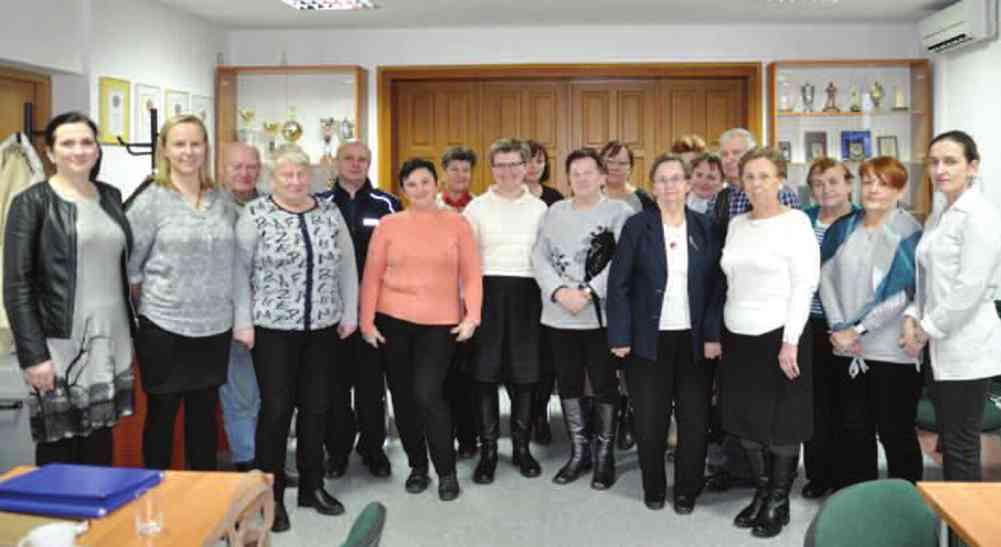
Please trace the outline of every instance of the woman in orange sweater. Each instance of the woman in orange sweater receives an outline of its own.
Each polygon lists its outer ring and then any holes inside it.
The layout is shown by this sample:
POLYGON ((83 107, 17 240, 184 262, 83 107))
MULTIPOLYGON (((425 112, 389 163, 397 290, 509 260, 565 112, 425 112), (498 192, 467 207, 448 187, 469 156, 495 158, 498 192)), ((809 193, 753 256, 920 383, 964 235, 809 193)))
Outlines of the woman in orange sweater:
POLYGON ((451 414, 443 394, 444 382, 456 343, 469 339, 480 322, 482 295, 481 262, 476 242, 468 222, 457 213, 436 206, 437 175, 433 163, 415 157, 405 162, 400 172, 401 185, 411 205, 407 210, 384 217, 374 232, 369 248, 362 282, 360 327, 365 341, 380 349, 395 410, 397 425, 412 470, 404 486, 409 493, 422 493, 430 483, 428 472, 428 444, 439 481, 439 496, 444 502, 456 499, 460 491, 456 475, 451 414), (460 283, 464 298, 460 300, 460 283))

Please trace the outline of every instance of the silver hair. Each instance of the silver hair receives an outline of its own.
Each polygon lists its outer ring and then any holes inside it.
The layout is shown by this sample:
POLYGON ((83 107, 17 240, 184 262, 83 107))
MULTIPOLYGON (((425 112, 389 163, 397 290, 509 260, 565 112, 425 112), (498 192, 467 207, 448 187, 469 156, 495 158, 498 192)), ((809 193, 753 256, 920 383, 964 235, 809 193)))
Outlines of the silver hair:
POLYGON ((310 158, 298 145, 283 145, 274 153, 273 162, 276 167, 281 163, 285 163, 302 167, 310 167, 310 158))
POLYGON ((746 129, 742 128, 731 128, 722 133, 719 138, 719 143, 721 147, 727 142, 735 138, 740 137, 746 141, 748 150, 754 148, 758 145, 752 133, 746 129))

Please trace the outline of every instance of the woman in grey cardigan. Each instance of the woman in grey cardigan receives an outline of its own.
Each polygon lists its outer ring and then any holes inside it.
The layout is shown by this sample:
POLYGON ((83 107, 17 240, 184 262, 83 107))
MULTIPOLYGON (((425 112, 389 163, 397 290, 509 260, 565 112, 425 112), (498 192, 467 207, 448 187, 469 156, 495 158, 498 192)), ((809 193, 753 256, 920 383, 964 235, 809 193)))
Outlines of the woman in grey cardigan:
POLYGON ((258 468, 275 475, 274 492, 276 507, 273 531, 288 531, 290 525, 283 501, 285 487, 284 460, 293 407, 298 407, 297 435, 300 454, 298 505, 312 507, 325 516, 344 513, 344 506, 323 489, 323 456, 324 418, 329 404, 328 375, 336 373, 337 340, 349 337, 357 327, 358 281, 352 239, 342 216, 334 203, 315 199, 309 193, 309 157, 298 148, 291 148, 278 152, 272 182, 273 195, 259 198, 246 205, 237 224, 236 313, 234 337, 253 349, 253 360, 261 394, 261 408, 257 425, 255 457, 258 468))
POLYGON ((906 168, 893 157, 879 157, 862 163, 860 167, 862 210, 848 214, 832 224, 825 234, 821 250, 822 268, 819 294, 830 330, 830 341, 836 357, 830 362, 839 415, 832 420, 837 426, 832 435, 837 441, 828 455, 833 464, 834 489, 878 478, 876 435, 886 452, 889 478, 901 478, 914 482, 922 479, 923 463, 914 425, 922 383, 915 359, 907 355, 898 345, 898 337, 904 318, 904 312, 914 293, 914 252, 921 235, 920 226, 912 216, 896 206, 906 187, 908 176, 906 168))
POLYGON ((601 490, 609 488, 615 481, 613 443, 615 435, 615 405, 617 398, 616 366, 608 352, 603 321, 603 301, 606 291, 608 267, 617 237, 626 219, 633 212, 623 202, 606 198, 602 193, 606 171, 598 153, 591 148, 575 150, 566 158, 566 169, 574 197, 551 205, 544 217, 534 249, 532 262, 542 299, 542 324, 550 328, 549 335, 564 419, 571 442, 571 454, 568 462, 552 480, 558 484, 566 484, 575 480, 592 466, 587 430, 587 420, 580 401, 584 395, 585 375, 590 379, 596 401, 593 419, 597 436, 597 464, 594 468, 592 487, 601 490))

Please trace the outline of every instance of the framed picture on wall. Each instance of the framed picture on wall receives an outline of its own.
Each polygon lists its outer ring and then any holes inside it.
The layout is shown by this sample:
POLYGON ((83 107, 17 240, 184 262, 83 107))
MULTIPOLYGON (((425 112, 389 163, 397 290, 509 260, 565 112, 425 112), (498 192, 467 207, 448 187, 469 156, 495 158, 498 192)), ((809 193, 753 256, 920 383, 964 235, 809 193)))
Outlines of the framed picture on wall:
POLYGON ((190 112, 201 119, 205 124, 207 130, 211 140, 214 130, 214 106, 212 97, 197 95, 191 95, 190 112))
POLYGON ((792 147, 790 141, 778 141, 778 147, 780 152, 783 158, 786 162, 792 162, 792 147))
POLYGON ((827 157, 827 136, 826 132, 820 131, 809 131, 804 134, 805 157, 807 162, 811 162, 822 157, 827 157))
POLYGON ((863 161, 872 156, 871 137, 871 131, 866 130, 862 131, 841 131, 841 156, 843 160, 856 161, 863 161))
POLYGON ((190 99, 189 94, 185 92, 167 89, 165 93, 165 106, 163 119, 166 120, 175 116, 190 113, 190 99))
POLYGON ((118 144, 117 136, 126 141, 130 141, 130 105, 131 81, 102 77, 99 80, 99 123, 100 133, 98 137, 99 142, 106 144, 118 144))
MULTIPOLYGON (((144 142, 151 135, 150 130, 150 111, 153 109, 160 109, 162 92, 160 87, 137 83, 135 86, 135 131, 136 139, 144 142)), ((158 123, 161 124, 164 118, 162 109, 158 113, 158 123)))
POLYGON ((889 156, 894 158, 898 158, 898 144, 896 136, 881 136, 877 138, 878 155, 883 156, 889 156))

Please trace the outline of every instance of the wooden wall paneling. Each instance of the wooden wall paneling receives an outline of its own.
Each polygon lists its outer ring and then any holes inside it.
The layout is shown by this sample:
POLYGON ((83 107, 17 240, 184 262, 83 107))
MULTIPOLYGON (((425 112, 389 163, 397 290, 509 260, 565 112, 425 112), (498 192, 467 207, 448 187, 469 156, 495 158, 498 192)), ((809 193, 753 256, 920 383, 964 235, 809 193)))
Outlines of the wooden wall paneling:
POLYGON ((545 146, 549 159, 550 178, 548 183, 565 195, 569 195, 569 188, 563 166, 566 157, 569 153, 569 85, 563 81, 537 82, 523 87, 523 118, 522 137, 534 139, 545 146))
MULTIPOLYGON (((49 75, 0 66, 0 139, 4 139, 12 133, 24 130, 24 102, 33 103, 33 126, 36 131, 43 131, 51 116, 51 80, 49 75)), ((50 175, 55 169, 44 152, 44 140, 42 136, 29 136, 46 170, 50 175)))
POLYGON ((656 97, 656 81, 649 80, 623 83, 614 91, 616 116, 613 123, 617 125, 617 138, 625 143, 633 153, 635 159, 630 179, 633 184, 638 187, 649 188, 647 172, 652 160, 659 154, 655 138, 655 129, 657 122, 655 111, 656 97))
POLYGON ((718 148, 718 136, 727 129, 746 126, 747 116, 744 104, 747 99, 745 82, 739 79, 662 79, 658 86, 658 97, 662 123, 658 125, 658 148, 663 151, 668 151, 673 141, 687 134, 696 134, 704 138, 711 150, 718 148))

